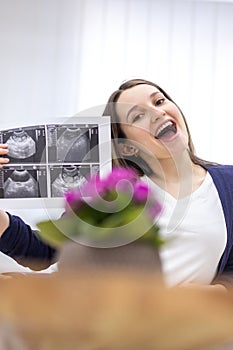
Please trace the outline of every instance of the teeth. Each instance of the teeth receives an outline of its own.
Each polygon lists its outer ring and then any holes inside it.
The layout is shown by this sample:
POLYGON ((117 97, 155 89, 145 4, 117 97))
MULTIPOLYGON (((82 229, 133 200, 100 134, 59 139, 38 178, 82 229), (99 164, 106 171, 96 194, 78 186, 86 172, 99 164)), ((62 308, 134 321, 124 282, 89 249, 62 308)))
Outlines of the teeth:
POLYGON ((167 122, 160 127, 157 132, 155 137, 157 137, 161 131, 165 129, 167 127, 172 125, 173 123, 170 121, 167 122))

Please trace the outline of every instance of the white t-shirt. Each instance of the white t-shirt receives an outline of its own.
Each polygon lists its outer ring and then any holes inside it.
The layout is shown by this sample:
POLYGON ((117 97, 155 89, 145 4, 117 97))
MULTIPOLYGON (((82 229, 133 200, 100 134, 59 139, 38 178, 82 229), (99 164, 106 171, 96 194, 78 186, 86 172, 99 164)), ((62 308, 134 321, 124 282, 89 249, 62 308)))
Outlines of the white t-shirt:
POLYGON ((199 188, 189 196, 178 200, 155 184, 152 180, 145 176, 142 179, 148 184, 155 196, 161 204, 163 209, 156 221, 160 228, 160 234, 166 241, 165 245, 160 249, 160 255, 165 282, 170 286, 188 283, 209 284, 213 279, 216 273, 217 267, 220 259, 226 246, 227 238, 227 231, 223 212, 220 200, 215 186, 209 173, 207 173, 205 179, 199 188))

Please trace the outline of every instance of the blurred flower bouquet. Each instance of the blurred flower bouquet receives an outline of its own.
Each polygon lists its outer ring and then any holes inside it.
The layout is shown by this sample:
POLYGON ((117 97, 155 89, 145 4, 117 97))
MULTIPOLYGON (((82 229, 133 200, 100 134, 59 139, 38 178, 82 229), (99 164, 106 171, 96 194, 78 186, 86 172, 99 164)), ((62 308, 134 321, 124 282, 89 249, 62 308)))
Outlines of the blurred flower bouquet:
POLYGON ((133 170, 118 167, 113 169, 109 175, 102 179, 97 175, 90 178, 81 188, 69 191, 65 195, 65 214, 59 219, 38 223, 39 234, 43 240, 55 247, 59 247, 65 242, 71 240, 92 247, 118 247, 137 240, 147 242, 151 245, 158 246, 163 243, 159 235, 159 227, 153 222, 161 210, 160 204, 153 198, 152 200, 148 187, 143 181, 138 178, 133 170))

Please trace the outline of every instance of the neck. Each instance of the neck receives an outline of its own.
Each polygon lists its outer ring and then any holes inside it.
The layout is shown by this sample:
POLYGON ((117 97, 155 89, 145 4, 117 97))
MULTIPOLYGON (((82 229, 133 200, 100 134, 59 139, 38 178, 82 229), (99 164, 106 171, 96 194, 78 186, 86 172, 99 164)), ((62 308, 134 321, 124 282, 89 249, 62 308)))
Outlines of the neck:
POLYGON ((150 166, 154 173, 154 175, 150 178, 161 187, 165 189, 172 194, 175 198, 181 198, 191 193, 200 186, 204 179, 206 171, 198 165, 194 164, 191 160, 189 155, 187 151, 177 156, 176 155, 169 158, 159 160, 158 162, 150 162, 150 166))
POLYGON ((163 159, 159 159, 155 164, 154 160, 152 165, 150 162, 150 165, 157 179, 165 179, 170 182, 180 182, 182 178, 186 178, 188 175, 192 174, 192 170, 195 166, 191 160, 189 155, 187 151, 186 151, 181 154, 177 155, 174 155, 171 157, 163 159))

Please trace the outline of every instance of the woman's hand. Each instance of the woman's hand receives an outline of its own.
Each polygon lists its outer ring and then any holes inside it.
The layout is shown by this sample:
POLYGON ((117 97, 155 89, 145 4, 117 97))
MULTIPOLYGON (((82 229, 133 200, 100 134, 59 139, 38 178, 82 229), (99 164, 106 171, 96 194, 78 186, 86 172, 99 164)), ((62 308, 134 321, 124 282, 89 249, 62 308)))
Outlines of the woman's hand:
POLYGON ((5 144, 0 144, 0 170, 3 166, 3 165, 8 163, 9 161, 9 159, 4 157, 1 157, 1 155, 6 155, 8 152, 8 146, 5 144))
POLYGON ((205 285, 201 285, 190 283, 180 286, 181 287, 189 289, 201 290, 205 291, 218 291, 226 293, 227 292, 227 288, 223 285, 221 284, 205 285))
POLYGON ((8 214, 2 210, 0 210, 0 238, 2 235, 9 226, 10 222, 10 220, 8 214))

